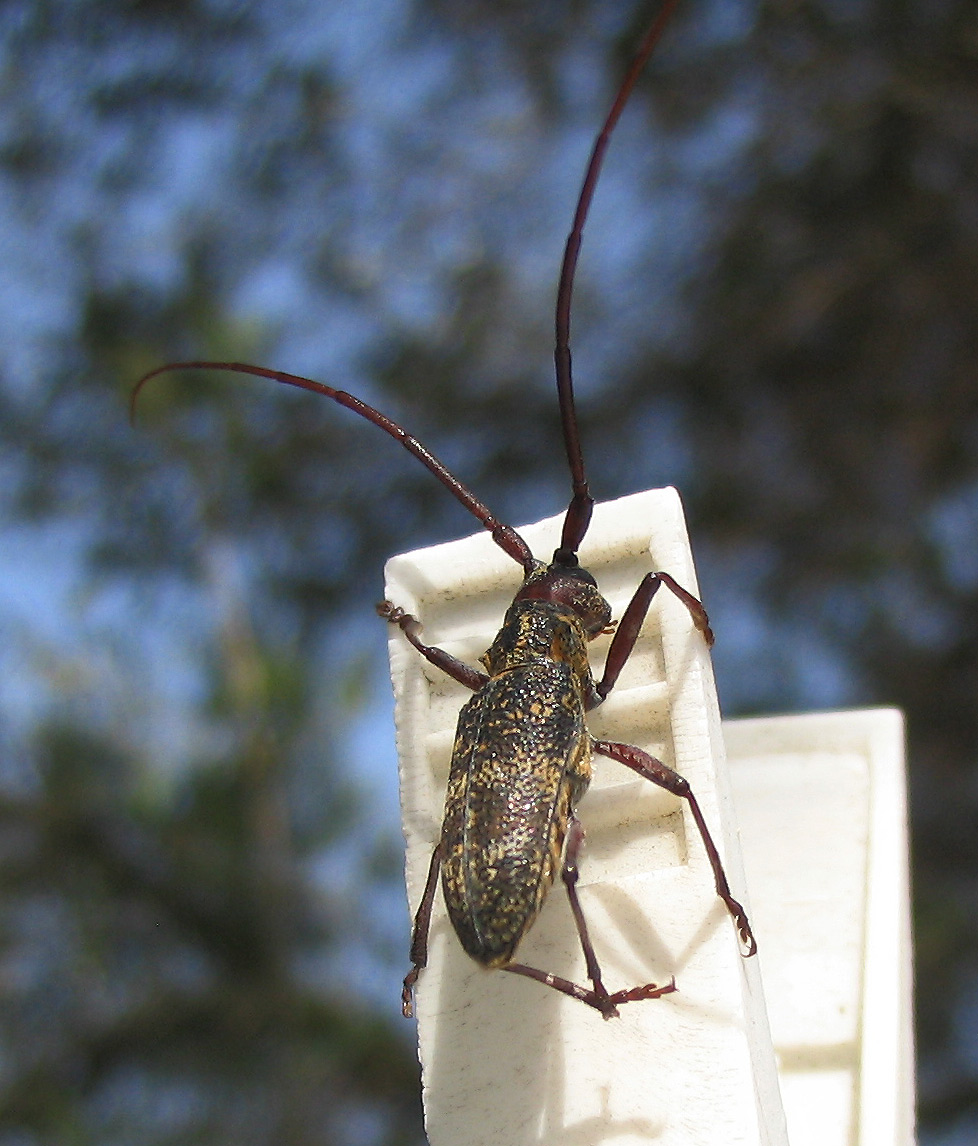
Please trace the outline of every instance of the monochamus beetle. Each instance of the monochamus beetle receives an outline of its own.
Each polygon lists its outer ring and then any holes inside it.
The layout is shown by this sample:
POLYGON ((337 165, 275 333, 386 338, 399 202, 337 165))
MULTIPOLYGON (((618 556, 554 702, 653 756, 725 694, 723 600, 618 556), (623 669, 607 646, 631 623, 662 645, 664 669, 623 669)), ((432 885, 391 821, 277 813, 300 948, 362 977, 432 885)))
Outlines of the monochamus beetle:
POLYGON ((144 385, 160 374, 181 370, 222 370, 260 377, 327 396, 385 431, 422 463, 485 528, 502 551, 523 569, 523 579, 479 670, 446 651, 423 642, 421 620, 389 600, 377 605, 378 614, 400 630, 421 656, 474 693, 459 714, 440 837, 433 850, 424 891, 414 920, 410 968, 402 986, 402 1013, 412 1015, 414 987, 427 962, 428 933, 439 877, 452 926, 464 950, 478 963, 533 979, 598 1010, 606 1019, 617 1016, 622 1004, 657 998, 676 990, 674 980, 611 991, 605 986, 577 892, 578 866, 584 833, 575 808, 590 783, 592 751, 610 758, 686 801, 707 854, 719 896, 734 921, 745 956, 753 955, 757 946, 744 908, 732 895, 719 855, 698 803, 685 778, 648 753, 627 744, 591 738, 584 718, 613 690, 656 593, 663 586, 684 605, 707 646, 714 641, 707 614, 699 600, 663 571, 647 572, 616 625, 592 575, 577 562, 594 506, 585 472, 573 394, 570 343, 571 300, 584 226, 611 135, 631 92, 678 1, 668 0, 642 41, 594 144, 565 249, 557 294, 555 360, 558 401, 573 490, 559 544, 548 564, 537 560, 520 534, 502 522, 417 439, 376 409, 352 395, 305 377, 237 362, 189 361, 166 364, 146 374, 132 390, 132 410, 144 385), (565 886, 591 985, 587 987, 515 960, 519 944, 537 918, 558 871, 565 886), (602 675, 596 680, 588 662, 588 645, 597 635, 613 633, 602 675))

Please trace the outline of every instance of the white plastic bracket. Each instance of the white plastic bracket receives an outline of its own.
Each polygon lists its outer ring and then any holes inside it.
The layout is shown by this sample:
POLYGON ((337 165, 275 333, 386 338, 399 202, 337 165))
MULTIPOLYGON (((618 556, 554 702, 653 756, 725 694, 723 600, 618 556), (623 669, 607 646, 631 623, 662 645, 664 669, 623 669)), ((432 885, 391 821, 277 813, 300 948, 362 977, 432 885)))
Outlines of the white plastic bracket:
POLYGON ((724 729, 756 929, 761 937, 758 954, 780 1071, 791 1146, 911 1146, 914 1141, 914 1063, 906 801, 902 716, 892 708, 725 721, 724 729))
MULTIPOLYGON (((595 779, 578 810, 589 837, 578 887, 609 991, 676 977, 677 993, 622 1007, 621 1019, 606 1022, 591 1008, 517 976, 482 970, 462 952, 446 917, 439 891, 432 914, 428 966, 420 975, 416 1000, 427 1132, 431 1146, 529 1146, 657 1143, 661 1146, 786 1146, 787 1140, 757 960, 742 958, 733 924, 717 896, 706 854, 684 803, 608 759, 594 757, 595 779)), ((614 693, 588 720, 595 737, 638 745, 682 773, 693 787, 721 853, 735 896, 746 900, 742 862, 733 821, 715 688, 707 649, 683 605, 661 588, 614 693)), ((521 580, 521 570, 483 534, 391 559, 386 570, 388 599, 422 619, 425 639, 474 664, 490 643, 521 580)), ((422 659, 397 630, 391 640, 409 904, 416 911, 439 830, 457 711, 469 693, 422 659)), ((663 569, 694 594, 697 589, 679 497, 672 489, 639 494, 597 507, 580 555, 619 617, 645 572, 663 569)), ((582 954, 559 881, 519 952, 522 962, 586 984, 582 954)), ((558 542, 562 517, 519 530, 535 553, 547 559, 558 542)), ((602 666, 609 638, 593 644, 594 664, 602 666)))

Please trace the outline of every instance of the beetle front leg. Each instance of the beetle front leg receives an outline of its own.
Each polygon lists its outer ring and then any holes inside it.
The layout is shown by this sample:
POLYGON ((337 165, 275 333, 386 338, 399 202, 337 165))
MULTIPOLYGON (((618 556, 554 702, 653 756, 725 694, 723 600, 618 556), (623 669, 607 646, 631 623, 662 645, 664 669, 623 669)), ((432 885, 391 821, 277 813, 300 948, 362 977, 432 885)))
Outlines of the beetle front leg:
POLYGON ((702 633, 708 647, 712 647, 714 639, 708 616, 701 602, 681 586, 666 572, 650 572, 641 581, 615 630, 615 634, 608 651, 603 677, 595 687, 595 692, 603 700, 613 689, 624 666, 633 649, 652 600, 661 585, 665 585, 686 607, 697 630, 702 633))
POLYGON ((376 605, 378 615, 392 624, 398 625, 409 641, 428 661, 445 672, 449 676, 475 692, 490 679, 487 674, 473 668, 451 654, 437 647, 428 645, 421 641, 418 635, 422 627, 421 622, 415 617, 389 601, 384 601, 376 605))
POLYGON ((757 944, 744 908, 732 895, 718 852, 695 796, 685 778, 651 755, 636 747, 608 741, 594 741, 592 746, 594 751, 623 763, 646 779, 687 801, 705 848, 714 875, 717 893, 726 906, 736 925, 745 957, 756 954, 757 944))

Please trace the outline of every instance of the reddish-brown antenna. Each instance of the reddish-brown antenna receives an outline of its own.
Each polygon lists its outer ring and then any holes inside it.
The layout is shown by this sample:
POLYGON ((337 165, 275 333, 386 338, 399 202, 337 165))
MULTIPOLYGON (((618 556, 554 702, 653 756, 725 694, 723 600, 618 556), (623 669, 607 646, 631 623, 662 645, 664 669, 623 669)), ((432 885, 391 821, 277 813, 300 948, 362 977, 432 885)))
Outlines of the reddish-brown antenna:
MULTIPOLYGON (((557 390, 565 448, 571 473, 572 495, 563 525, 561 543, 553 558, 555 564, 572 567, 577 565, 577 552, 589 525, 593 504, 588 486, 579 435, 573 392, 570 344, 570 320, 574 280, 584 227, 610 138, 640 75, 679 0, 665 0, 628 70, 593 147, 565 249, 557 293, 555 360, 557 390)), ((527 544, 514 529, 503 523, 417 439, 379 411, 349 393, 305 377, 238 362, 186 361, 163 365, 146 374, 135 386, 131 398, 131 415, 143 386, 158 375, 179 370, 222 370, 265 378, 326 396, 374 424, 399 441, 413 455, 489 530, 495 542, 529 574, 535 562, 527 544)))
POLYGON ((565 517, 560 548, 554 554, 555 563, 575 565, 580 544, 588 528, 594 503, 589 491, 579 436, 573 390, 570 338, 571 307, 575 274, 586 220, 611 136, 638 79, 679 0, 667 0, 647 32, 619 89, 593 148, 577 204, 572 227, 566 243, 559 281, 556 309, 555 367, 558 396, 565 446, 572 479, 572 498, 565 517))

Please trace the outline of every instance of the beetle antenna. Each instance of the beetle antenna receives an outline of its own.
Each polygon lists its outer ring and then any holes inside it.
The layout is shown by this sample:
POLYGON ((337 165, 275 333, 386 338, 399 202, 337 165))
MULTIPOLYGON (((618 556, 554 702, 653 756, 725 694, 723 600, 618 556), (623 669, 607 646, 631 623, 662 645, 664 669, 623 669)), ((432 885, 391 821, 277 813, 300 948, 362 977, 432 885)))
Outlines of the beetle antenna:
MULTIPOLYGON (((584 227, 610 138, 640 74, 679 1, 665 0, 628 70, 593 147, 566 244, 558 286, 555 323, 555 361, 557 390, 565 447, 571 473, 572 497, 564 520, 560 547, 554 552, 554 563, 571 567, 578 565, 577 552, 588 527, 593 507, 581 449, 573 390, 570 345, 570 322, 573 287, 584 227)), ((417 439, 395 422, 355 396, 306 377, 243 363, 194 360, 166 364, 145 374, 133 388, 130 403, 130 417, 134 418, 137 400, 144 386, 158 375, 183 370, 221 370, 264 378, 326 396, 384 430, 421 462, 490 533, 495 543, 530 575, 536 564, 528 545, 513 528, 503 523, 417 439)))
POLYGON ((417 439, 398 424, 373 407, 349 393, 305 377, 258 366, 236 362, 184 361, 163 365, 144 375, 134 386, 130 399, 130 419, 134 420, 137 401, 143 388, 150 380, 164 373, 187 370, 221 370, 264 378, 325 396, 349 409, 386 432, 422 463, 491 534, 494 542, 523 567, 525 575, 529 575, 537 565, 526 542, 513 528, 502 522, 417 439))
POLYGON ((679 0, 666 0, 646 34, 620 86, 591 153, 565 249, 558 286, 555 321, 556 335, 554 352, 557 388, 564 442, 571 474, 572 496, 564 521, 560 547, 554 552, 554 563, 571 566, 577 565, 577 553, 589 524, 594 503, 589 491, 580 441, 573 391, 570 339, 571 307, 575 275, 584 227, 610 139, 623 110, 642 71, 677 5, 679 0))

